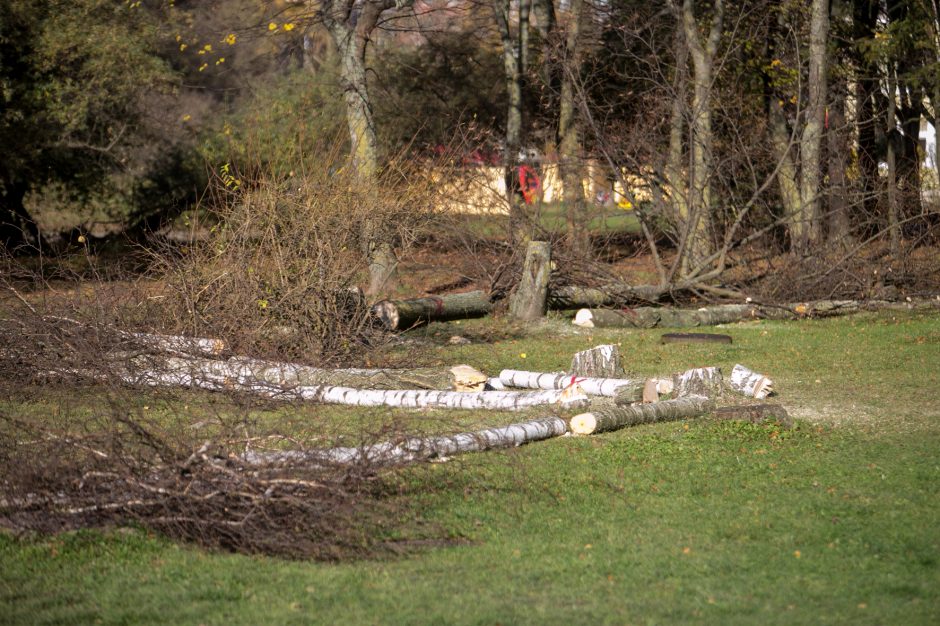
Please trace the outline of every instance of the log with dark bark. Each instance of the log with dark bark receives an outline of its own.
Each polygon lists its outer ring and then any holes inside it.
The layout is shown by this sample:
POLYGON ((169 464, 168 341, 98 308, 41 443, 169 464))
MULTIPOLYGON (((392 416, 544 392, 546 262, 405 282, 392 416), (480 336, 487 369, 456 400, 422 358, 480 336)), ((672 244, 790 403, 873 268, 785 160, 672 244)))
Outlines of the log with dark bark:
POLYGON ((391 465, 440 459, 464 453, 519 446, 527 443, 564 435, 568 428, 567 422, 559 417, 549 416, 535 420, 460 434, 431 437, 414 438, 399 442, 389 442, 359 447, 341 447, 319 450, 295 450, 276 452, 247 452, 240 456, 241 460, 250 465, 266 465, 284 463, 354 464, 364 462, 382 465, 391 465))
POLYGON ((375 304, 372 309, 373 313, 388 330, 406 330, 421 323, 478 317, 491 313, 492 303, 488 295, 482 291, 472 291, 466 293, 424 297, 404 300, 384 300, 375 304))
POLYGON ((574 355, 569 370, 569 375, 588 378, 623 378, 624 372, 618 346, 611 344, 595 346, 591 349, 579 352, 574 355))
POLYGON ((700 396, 686 396, 686 397, 654 403, 599 409, 574 416, 570 421, 569 428, 574 434, 593 434, 641 424, 682 419, 701 416, 714 409, 715 405, 713 400, 700 396))
POLYGON ((578 309, 586 307, 602 307, 620 304, 656 302, 665 291, 661 288, 649 285, 630 286, 624 283, 617 283, 603 286, 598 288, 572 285, 560 286, 551 290, 548 297, 548 308, 555 310, 578 309))
POLYGON ((510 314, 513 318, 523 321, 531 321, 544 317, 547 309, 547 301, 548 287, 551 270, 551 244, 543 241, 530 241, 527 245, 526 255, 521 279, 515 291, 510 298, 509 308, 510 314))
POLYGON ((758 404, 756 405, 747 405, 720 407, 714 410, 713 414, 716 418, 730 420, 747 421, 753 423, 777 422, 790 429, 793 425, 792 420, 785 408, 778 404, 758 404))

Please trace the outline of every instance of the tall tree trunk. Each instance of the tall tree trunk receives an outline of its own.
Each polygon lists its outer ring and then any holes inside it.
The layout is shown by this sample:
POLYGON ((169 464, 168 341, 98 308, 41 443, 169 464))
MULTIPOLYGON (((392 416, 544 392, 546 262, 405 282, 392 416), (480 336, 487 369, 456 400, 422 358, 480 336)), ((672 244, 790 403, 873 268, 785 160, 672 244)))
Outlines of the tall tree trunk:
POLYGON ((804 250, 811 244, 818 242, 820 235, 821 179, 820 168, 822 140, 827 88, 827 66, 828 56, 827 43, 829 27, 829 0, 812 0, 810 31, 809 62, 807 97, 804 126, 801 138, 800 161, 800 193, 804 220, 807 226, 803 237, 797 242, 800 249, 804 250))
POLYGON ((586 215, 586 205, 582 183, 580 127, 577 118, 574 79, 580 70, 581 56, 579 40, 584 0, 571 0, 565 43, 559 109, 558 137, 560 158, 559 162, 567 220, 567 235, 570 248, 576 256, 587 257, 590 253, 590 243, 586 215))
POLYGON ((22 252, 25 247, 35 246, 34 250, 40 250, 46 245, 37 225, 23 205, 27 190, 27 185, 23 183, 9 183, 0 181, 0 246, 11 252, 22 252))
POLYGON ((675 34, 675 76, 673 82, 673 97, 670 115, 670 129, 668 153, 665 168, 665 179, 668 187, 670 208, 672 212, 671 219, 678 227, 680 238, 685 224, 689 222, 688 188, 682 174, 683 170, 683 147, 686 107, 686 97, 688 85, 688 50, 683 29, 679 28, 675 34))
MULTIPOLYGON (((323 21, 330 33, 340 57, 340 69, 350 141, 350 160, 356 175, 367 185, 374 184, 378 171, 378 147, 366 74, 366 45, 382 11, 390 7, 391 3, 366 1, 362 5, 354 17, 351 3, 324 3, 323 21)), ((375 295, 391 288, 395 278, 397 267, 397 259, 387 229, 378 219, 365 221, 361 237, 363 253, 368 263, 369 273, 368 294, 375 295)))
POLYGON ((531 236, 530 227, 524 207, 524 202, 517 174, 519 163, 519 154, 523 146, 523 121, 525 76, 527 67, 528 28, 530 0, 519 0, 519 20, 517 37, 513 37, 513 31, 510 19, 510 0, 493 0, 492 9, 497 24, 503 51, 503 62, 508 98, 508 105, 504 144, 504 177, 510 212, 510 238, 514 244, 525 243, 531 236))
POLYGON ((847 249, 854 244, 847 197, 849 190, 847 178, 848 158, 850 151, 849 132, 846 119, 846 101, 848 93, 847 79, 843 76, 831 83, 827 133, 828 169, 829 184, 828 193, 828 239, 847 249))
POLYGON ((721 36, 724 5, 723 0, 714 0, 712 19, 707 39, 703 42, 694 13, 692 0, 684 0, 682 8, 682 22, 686 40, 693 62, 693 96, 690 140, 691 156, 690 154, 688 220, 684 230, 684 245, 681 274, 686 277, 690 272, 701 271, 700 265, 711 253, 711 222, 713 206, 712 184, 713 168, 713 145, 711 104, 710 100, 713 79, 714 61, 721 36))
MULTIPOLYGON (((878 163, 882 156, 879 149, 879 138, 881 125, 881 108, 877 101, 881 92, 880 81, 881 70, 868 56, 862 53, 859 44, 851 47, 856 68, 856 108, 855 121, 858 133, 857 153, 859 177, 859 189, 863 202, 865 219, 871 219, 878 211, 878 200, 880 185, 878 163)), ((853 38, 856 44, 873 38, 879 19, 880 3, 870 0, 853 0, 853 38)))
POLYGON ((887 209, 890 246, 892 257, 897 260, 900 250, 900 230, 898 214, 897 146, 898 142, 896 94, 897 85, 893 67, 888 68, 888 105, 886 113, 887 161, 887 209))

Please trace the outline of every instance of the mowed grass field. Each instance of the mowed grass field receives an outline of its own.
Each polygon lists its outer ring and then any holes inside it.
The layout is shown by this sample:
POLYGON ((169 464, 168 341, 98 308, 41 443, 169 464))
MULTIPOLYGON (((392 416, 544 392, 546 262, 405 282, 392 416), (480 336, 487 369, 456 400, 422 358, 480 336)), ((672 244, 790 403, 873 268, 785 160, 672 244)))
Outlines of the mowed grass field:
MULTIPOLYGON (((505 451, 472 455, 403 472, 394 479, 409 502, 407 523, 434 528, 443 541, 388 558, 334 563, 302 562, 210 552, 175 544, 139 530, 86 531, 50 537, 0 536, 0 623, 207 624, 310 623, 339 624, 937 624, 940 610, 940 315, 889 312, 826 320, 742 323, 716 329, 734 337, 733 345, 659 345, 660 331, 577 331, 559 317, 525 330, 497 319, 434 325, 414 331, 392 354, 423 363, 469 363, 493 375, 505 367, 549 371, 567 368, 572 352, 606 342, 619 343, 628 369, 638 374, 664 373, 717 364, 727 373, 736 361, 774 378, 780 402, 798 419, 794 430, 704 419, 644 426, 591 437, 565 437, 505 451), (455 333, 474 341, 465 347, 446 344, 455 333)), ((427 415, 437 431, 517 421, 521 415, 427 415)), ((284 419, 284 408, 270 418, 284 419)))

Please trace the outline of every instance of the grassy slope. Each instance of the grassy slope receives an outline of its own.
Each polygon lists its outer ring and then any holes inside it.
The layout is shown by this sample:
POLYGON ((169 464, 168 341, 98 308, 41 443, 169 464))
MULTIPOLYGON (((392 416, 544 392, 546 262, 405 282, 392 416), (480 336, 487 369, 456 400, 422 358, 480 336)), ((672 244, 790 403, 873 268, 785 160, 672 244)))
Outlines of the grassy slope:
MULTIPOLYGON (((935 395, 940 373, 940 318, 888 315, 796 323, 753 323, 723 329, 736 338, 733 346, 660 347, 656 331, 573 333, 556 321, 528 333, 505 333, 495 343, 423 348, 425 361, 468 362, 493 372, 501 367, 564 368, 572 351, 605 341, 620 341, 627 361, 640 373, 665 372, 695 365, 743 362, 776 378, 781 400, 806 419, 795 432, 703 420, 641 427, 591 438, 563 438, 502 453, 479 454, 405 475, 402 486, 418 499, 415 514, 468 542, 392 560, 334 564, 300 563, 202 552, 136 533, 84 533, 32 540, 0 539, 0 622, 208 623, 311 622, 334 623, 932 623, 940 612, 940 407, 935 395)), ((459 332, 473 338, 493 331, 491 321, 432 326, 418 334, 433 341, 459 332)))

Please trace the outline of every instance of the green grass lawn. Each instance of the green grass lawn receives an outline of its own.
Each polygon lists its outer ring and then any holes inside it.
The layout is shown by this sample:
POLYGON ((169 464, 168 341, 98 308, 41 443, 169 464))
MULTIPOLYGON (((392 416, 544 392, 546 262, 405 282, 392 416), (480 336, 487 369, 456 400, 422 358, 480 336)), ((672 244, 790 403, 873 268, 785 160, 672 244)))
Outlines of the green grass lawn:
MULTIPOLYGON (((433 325, 413 332, 414 343, 393 349, 388 359, 408 357, 423 363, 469 363, 492 373, 509 366, 545 370, 564 369, 572 352, 604 342, 620 342, 627 368, 641 374, 670 372, 694 366, 744 364, 775 379, 780 401, 799 419, 794 430, 705 419, 645 426, 592 437, 555 439, 504 452, 490 452, 405 471, 394 480, 410 504, 407 514, 451 541, 443 547, 426 547, 395 558, 328 564, 204 552, 137 531, 86 532, 22 539, 0 535, 0 623, 340 623, 583 624, 740 623, 932 624, 940 612, 940 317, 887 313, 821 321, 744 323, 719 329, 735 338, 733 345, 660 346, 659 331, 583 331, 556 318, 529 330, 492 320, 433 325), (455 333, 475 341, 466 347, 443 345, 455 333)), ((517 420, 520 415, 463 415, 448 423, 447 413, 427 416, 436 431, 517 420)), ((270 419, 284 419, 285 408, 270 419)))

